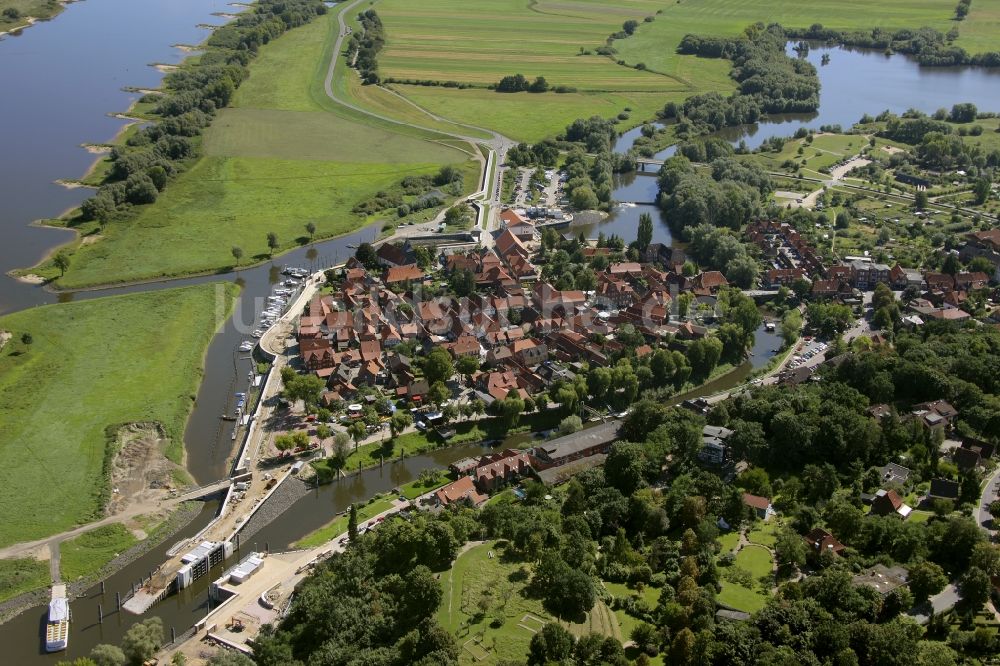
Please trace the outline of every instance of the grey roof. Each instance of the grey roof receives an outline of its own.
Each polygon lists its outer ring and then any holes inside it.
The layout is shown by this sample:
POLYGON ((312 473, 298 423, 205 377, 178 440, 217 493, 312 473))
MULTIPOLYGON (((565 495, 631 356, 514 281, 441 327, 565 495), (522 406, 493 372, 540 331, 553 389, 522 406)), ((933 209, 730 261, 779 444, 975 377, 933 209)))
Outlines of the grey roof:
POLYGON ((616 439, 621 424, 621 420, 613 420, 578 432, 551 440, 540 445, 536 449, 544 451, 552 459, 569 456, 600 444, 608 444, 616 439))

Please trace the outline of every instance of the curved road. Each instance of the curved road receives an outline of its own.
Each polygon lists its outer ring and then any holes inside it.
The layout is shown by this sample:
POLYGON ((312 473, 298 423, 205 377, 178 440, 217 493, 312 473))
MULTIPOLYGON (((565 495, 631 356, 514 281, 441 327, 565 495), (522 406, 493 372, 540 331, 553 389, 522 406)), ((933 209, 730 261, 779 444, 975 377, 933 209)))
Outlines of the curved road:
MULTIPOLYGON (((482 138, 450 132, 400 120, 374 112, 337 96, 333 88, 333 80, 345 38, 349 35, 345 16, 357 6, 363 4, 367 0, 356 0, 340 7, 337 15, 338 25, 338 35, 333 46, 330 62, 324 82, 325 93, 334 102, 344 107, 378 120, 416 129, 467 142, 474 146, 483 145, 488 147, 490 155, 486 161, 480 160, 483 167, 483 173, 481 178, 482 188, 467 199, 478 199, 480 203, 490 206, 491 210, 499 206, 502 178, 502 172, 498 165, 503 163, 506 152, 517 143, 491 129, 461 123, 435 114, 409 101, 405 100, 433 120, 465 127, 485 133, 493 137, 487 144, 482 138), (492 169, 493 176, 490 182, 486 182, 492 169)), ((488 229, 490 221, 484 218, 480 224, 484 231, 488 229)))

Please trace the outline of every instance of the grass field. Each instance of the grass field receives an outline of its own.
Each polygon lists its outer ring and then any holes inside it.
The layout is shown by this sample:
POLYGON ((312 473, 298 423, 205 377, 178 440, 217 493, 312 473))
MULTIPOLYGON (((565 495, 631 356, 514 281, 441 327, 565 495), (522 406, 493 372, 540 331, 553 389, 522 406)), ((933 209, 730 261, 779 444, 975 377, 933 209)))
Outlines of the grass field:
POLYGON ((14 339, 0 351, 0 454, 5 462, 0 474, 0 545, 41 538, 94 518, 107 485, 102 474, 109 427, 132 422, 159 422, 171 441, 167 455, 177 462, 181 460, 183 429, 201 379, 204 351, 232 304, 235 286, 205 285, 191 287, 39 307, 0 318, 0 329, 14 332, 14 339), (23 332, 32 334, 31 346, 19 342, 23 332))
MULTIPOLYGON (((336 537, 348 531, 349 515, 345 513, 322 527, 309 534, 294 544, 294 548, 313 548, 319 546, 336 537)), ((358 507, 358 520, 359 526, 367 520, 391 508, 392 504, 392 497, 378 498, 366 505, 358 507)))
POLYGON ((139 542, 131 532, 122 525, 117 523, 101 527, 64 542, 60 546, 60 568, 62 579, 68 582, 95 575, 110 561, 139 542))
POLYGON ((376 8, 386 27, 387 45, 379 60, 383 78, 468 82, 478 89, 463 89, 396 85, 392 86, 423 107, 454 120, 487 126, 518 140, 532 141, 560 132, 571 120, 596 114, 610 118, 631 107, 633 124, 650 117, 668 101, 679 101, 692 94, 711 89, 731 90, 727 62, 685 58, 685 67, 669 75, 620 66, 611 59, 593 52, 628 19, 642 20, 663 6, 652 0, 617 0, 611 5, 593 0, 550 1, 486 0, 460 6, 446 0, 433 0, 416 5, 400 0, 379 1, 376 8), (519 73, 531 78, 543 75, 550 84, 575 87, 579 93, 503 94, 483 89, 504 76, 519 73))
MULTIPOLYGON (((716 36, 737 35, 755 21, 778 22, 788 27, 804 28, 816 23, 838 30, 881 28, 889 29, 930 27, 946 32, 957 23, 953 22, 954 4, 935 0, 883 0, 878 3, 877 12, 867 0, 846 0, 842 2, 821 4, 797 2, 793 0, 700 0, 665 4, 663 12, 654 23, 640 25, 635 35, 627 39, 615 41, 614 46, 627 64, 644 63, 651 69, 681 78, 690 64, 674 51, 686 33, 716 36)), ((960 36, 956 43, 972 53, 996 50, 996 38, 1000 17, 1000 0, 984 0, 974 5, 969 17, 958 25, 960 36)))
MULTIPOLYGON (((485 663, 492 664, 505 659, 512 660, 523 659, 532 636, 553 618, 543 609, 541 601, 527 596, 524 590, 531 578, 531 564, 507 559, 496 542, 488 542, 469 549, 458 557, 451 568, 439 576, 444 594, 438 613, 438 620, 445 629, 454 634, 461 649, 459 661, 463 664, 485 663), (480 604, 490 607, 485 613, 480 613, 480 604), (500 627, 492 626, 495 620, 501 621, 500 627)), ((575 636, 593 631, 621 639, 613 614, 599 604, 583 623, 565 625, 575 636)))
MULTIPOLYGON (((814 136, 811 144, 804 139, 791 139, 785 142, 782 150, 777 153, 769 152, 755 153, 745 159, 757 162, 766 169, 779 172, 783 163, 788 160, 796 162, 801 168, 804 176, 815 178, 828 178, 819 171, 858 153, 868 144, 866 137, 858 135, 832 134, 819 134, 814 136)), ((818 188, 818 184, 811 183, 803 186, 810 188, 818 188)))
POLYGON ((769 547, 773 547, 776 542, 776 532, 779 526, 776 520, 773 519, 769 521, 756 521, 748 534, 748 540, 752 543, 769 547))
POLYGON ((134 221, 109 225, 94 242, 76 248, 71 267, 58 284, 68 288, 217 271, 233 266, 231 248, 238 245, 244 252, 244 264, 267 258, 267 232, 277 233, 281 252, 308 240, 303 226, 309 221, 317 226, 316 239, 346 234, 374 220, 352 213, 354 205, 409 175, 434 174, 444 163, 465 167, 469 191, 476 189, 477 165, 466 152, 427 138, 431 135, 414 131, 403 133, 357 122, 337 109, 321 90, 334 34, 334 16, 330 13, 269 43, 251 65, 251 75, 235 94, 232 108, 223 109, 203 137, 204 157, 168 186, 156 203, 142 208, 134 221))
POLYGON ((48 562, 39 561, 32 558, 23 559, 0 559, 0 603, 29 591, 47 586, 51 581, 48 562))

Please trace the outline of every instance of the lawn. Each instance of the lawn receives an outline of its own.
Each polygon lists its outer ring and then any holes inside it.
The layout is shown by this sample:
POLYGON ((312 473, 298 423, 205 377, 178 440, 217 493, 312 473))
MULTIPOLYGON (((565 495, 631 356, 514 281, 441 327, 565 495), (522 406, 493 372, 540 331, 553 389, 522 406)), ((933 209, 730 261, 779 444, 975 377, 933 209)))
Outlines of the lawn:
POLYGON ((116 523, 101 527, 64 542, 60 546, 60 568, 62 580, 70 582, 95 575, 110 561, 139 542, 131 532, 121 524, 116 523))
POLYGON ((748 545, 741 549, 736 556, 736 565, 748 570, 754 578, 756 580, 768 575, 772 572, 773 559, 771 553, 765 547, 754 545, 748 545))
MULTIPOLYGON (((530 581, 532 567, 530 563, 508 560, 496 542, 488 542, 469 549, 457 558, 451 569, 441 574, 440 579, 444 595, 438 611, 438 620, 445 629, 454 634, 461 649, 460 664, 472 664, 485 660, 489 663, 505 660, 523 659, 532 636, 553 618, 544 609, 540 600, 528 597, 524 589, 530 581), (491 625, 496 621, 502 622, 498 628, 491 625)), ((621 639, 612 614, 599 604, 584 623, 565 625, 575 636, 594 631, 621 639)))
MULTIPOLYGON (((349 513, 345 512, 324 526, 312 532, 294 544, 293 548, 315 548, 347 532, 349 520, 349 513)), ((358 507, 358 520, 359 526, 369 519, 391 508, 393 501, 393 497, 375 498, 366 505, 358 507)))
POLYGON ((764 594, 730 582, 722 580, 721 583, 721 590, 716 598, 720 603, 738 610, 749 612, 754 612, 766 606, 767 598, 764 594))
POLYGON ((751 543, 758 544, 769 547, 773 547, 776 542, 776 532, 779 526, 778 521, 772 518, 770 521, 755 521, 747 537, 751 543))
MULTIPOLYGON (((67 288, 221 271, 234 266, 231 248, 238 245, 244 252, 244 264, 268 258, 267 232, 277 233, 280 252, 310 241, 303 227, 309 222, 316 224, 316 240, 351 232, 375 220, 351 212, 356 204, 412 175, 434 174, 442 165, 453 164, 465 168, 467 192, 478 188, 478 164, 467 151, 441 142, 441 136, 360 122, 326 97, 322 85, 335 31, 332 13, 287 33, 263 47, 250 68, 250 76, 235 94, 231 108, 221 110, 202 140, 204 156, 169 185, 155 204, 140 208, 135 220, 110 224, 101 234, 75 249, 71 267, 58 283, 67 288)), ((48 265, 46 275, 55 277, 48 265)))
POLYGON ((718 541, 721 546, 720 554, 725 554, 731 552, 735 548, 739 541, 740 532, 732 531, 721 535, 718 539, 718 541))
POLYGON ((130 422, 160 422, 170 443, 166 454, 177 463, 182 459, 184 426, 201 379, 204 353, 209 342, 231 308, 236 288, 230 285, 210 284, 39 307, 0 318, 0 329, 14 332, 14 340, 0 351, 0 452, 5 462, 0 474, 0 546, 40 538, 96 518, 108 489, 102 471, 109 439, 106 429, 130 422), (31 334, 32 344, 20 342, 23 333, 31 334))
POLYGON ((29 591, 48 586, 51 581, 48 562, 39 561, 32 558, 23 559, 0 559, 0 603, 29 591))
POLYGON ((379 1, 376 8, 386 28, 387 45, 379 60, 381 76, 398 80, 452 81, 477 86, 472 91, 452 88, 392 85, 418 104, 453 120, 488 126, 516 139, 531 141, 560 132, 571 120, 596 114, 611 118, 631 106, 633 123, 649 118, 668 101, 679 101, 694 93, 715 89, 731 90, 727 62, 688 58, 679 75, 650 72, 623 66, 594 51, 628 19, 642 21, 663 6, 653 0, 617 0, 612 4, 588 0, 522 2, 518 0, 485 0, 460 6, 446 0, 433 0, 416 4, 400 0, 379 1), (485 90, 504 76, 519 73, 531 79, 543 75, 551 85, 575 87, 580 93, 504 94, 485 90))
POLYGON ((400 494, 410 500, 413 500, 420 496, 445 485, 455 480, 450 474, 443 470, 438 470, 431 476, 424 480, 418 479, 403 485, 400 488, 400 494))
MULTIPOLYGON (((931 27, 946 33, 953 25, 954 4, 933 0, 882 0, 875 11, 867 0, 846 0, 835 3, 805 3, 792 0, 700 0, 665 4, 655 23, 642 23, 633 37, 613 42, 619 56, 629 64, 645 63, 650 69, 680 78, 689 78, 692 65, 689 60, 674 53, 683 36, 690 33, 714 36, 731 36, 740 34, 747 26, 757 21, 778 22, 788 27, 804 28, 816 23, 838 30, 882 28, 889 29, 931 27)), ((969 17, 957 25, 961 34, 956 44, 973 53, 996 50, 996 32, 1000 23, 1000 1, 986 0, 974 5, 969 17)))
MULTIPOLYGON (((808 143, 805 139, 793 139, 786 141, 782 150, 777 153, 770 152, 756 153, 744 159, 757 162, 767 170, 778 171, 785 160, 792 160, 802 167, 804 176, 818 178, 827 178, 818 170, 830 167, 848 157, 856 155, 867 145, 867 138, 857 135, 833 134, 819 134, 814 136, 812 142, 808 143), (802 153, 797 153, 801 147, 802 153)), ((806 183, 801 186, 810 189, 818 187, 818 183, 806 183)))

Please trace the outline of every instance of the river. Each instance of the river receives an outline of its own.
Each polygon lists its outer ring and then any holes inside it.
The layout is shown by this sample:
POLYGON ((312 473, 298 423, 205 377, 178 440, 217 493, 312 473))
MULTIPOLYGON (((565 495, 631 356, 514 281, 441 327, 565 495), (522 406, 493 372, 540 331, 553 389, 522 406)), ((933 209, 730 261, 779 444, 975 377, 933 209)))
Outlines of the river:
MULTIPOLYGON (((806 57, 818 70, 821 85, 819 110, 813 114, 788 114, 772 116, 765 121, 752 125, 724 129, 717 134, 737 145, 742 140, 752 149, 760 146, 771 137, 790 137, 801 127, 817 130, 824 125, 840 125, 847 130, 866 113, 874 116, 885 110, 900 114, 911 108, 930 114, 940 108, 950 109, 954 103, 972 102, 982 111, 1000 111, 1000 69, 961 67, 922 67, 912 59, 902 55, 887 56, 881 52, 840 47, 812 47, 806 57), (823 66, 822 58, 829 55, 829 62, 823 66)), ((624 152, 641 132, 641 128, 635 128, 621 136, 614 150, 624 152)), ((657 154, 656 159, 665 159, 675 152, 672 146, 657 154)), ((794 56, 793 43, 788 43, 788 53, 794 56)))

